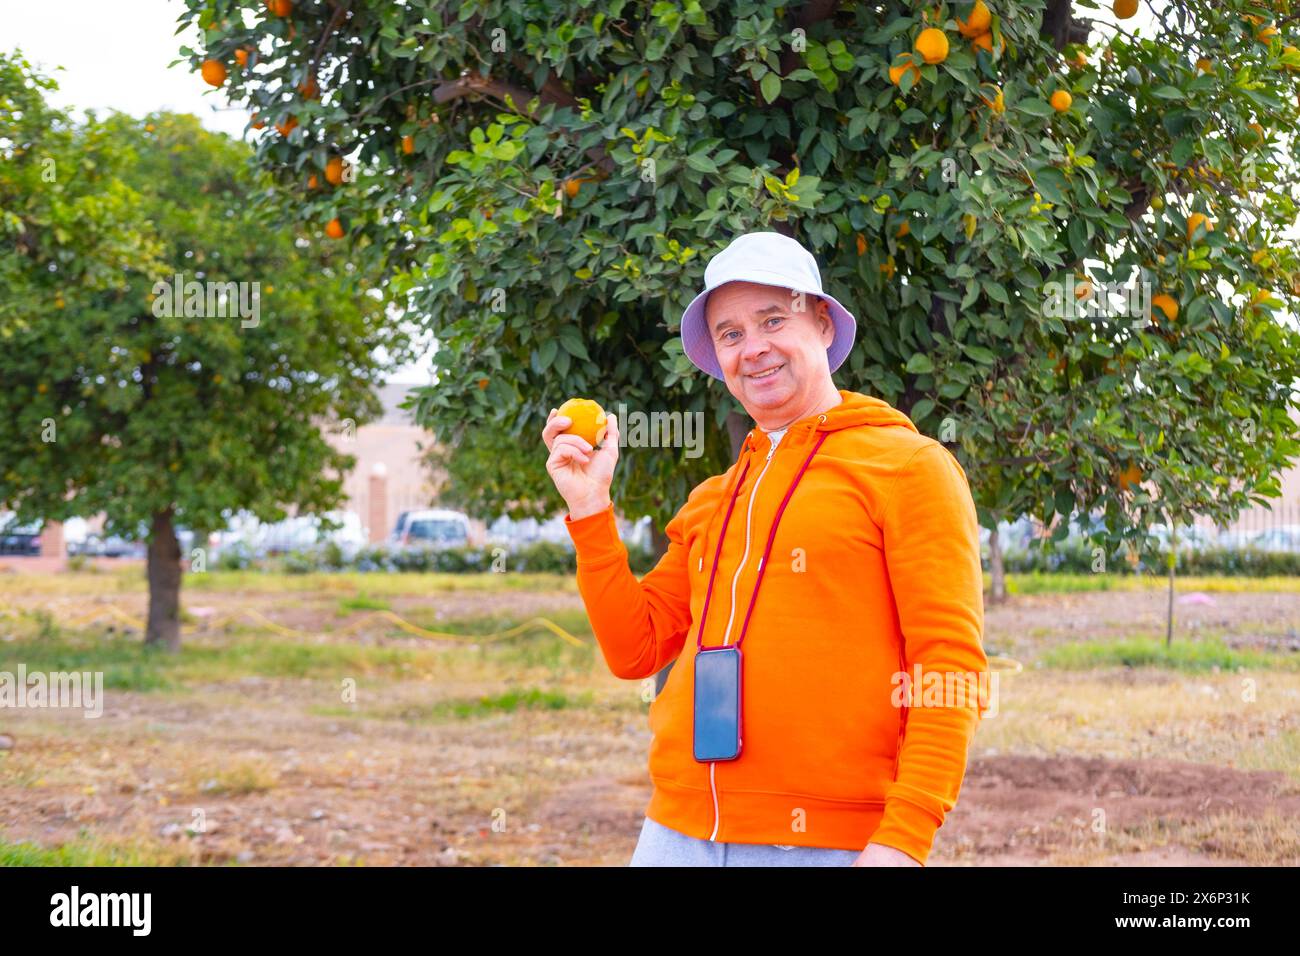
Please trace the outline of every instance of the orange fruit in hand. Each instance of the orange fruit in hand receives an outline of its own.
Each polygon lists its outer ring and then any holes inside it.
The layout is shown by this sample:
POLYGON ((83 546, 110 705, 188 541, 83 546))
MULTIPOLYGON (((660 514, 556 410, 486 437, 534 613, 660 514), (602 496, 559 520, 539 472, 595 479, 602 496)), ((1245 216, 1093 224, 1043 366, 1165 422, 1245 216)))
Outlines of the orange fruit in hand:
POLYGON ((327 223, 325 231, 330 238, 337 239, 342 238, 344 234, 344 230, 339 220, 336 217, 327 223))
POLYGON ((572 423, 561 434, 571 434, 582 438, 595 448, 604 438, 606 431, 606 414, 597 402, 587 399, 574 398, 566 401, 557 410, 557 415, 568 417, 572 423))
POLYGON ((221 87, 227 78, 227 70, 224 64, 217 60, 209 59, 202 63, 200 71, 203 79, 210 85, 214 87, 221 87))
POLYGON ((340 185, 343 181, 344 167, 342 158, 336 156, 330 158, 327 162, 324 173, 327 181, 334 185, 340 185))

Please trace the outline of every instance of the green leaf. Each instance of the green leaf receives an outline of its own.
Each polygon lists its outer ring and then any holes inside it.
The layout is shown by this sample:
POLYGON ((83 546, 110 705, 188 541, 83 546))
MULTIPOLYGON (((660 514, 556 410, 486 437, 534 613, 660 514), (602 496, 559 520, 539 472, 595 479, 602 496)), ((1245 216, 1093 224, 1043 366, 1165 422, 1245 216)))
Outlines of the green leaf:
POLYGON ((780 94, 782 84, 780 76, 773 72, 768 72, 760 82, 760 90, 766 102, 770 104, 776 100, 780 94))
POLYGON ((909 374, 918 375, 927 374, 934 371, 934 367, 932 361, 928 355, 924 353, 914 353, 907 362, 905 369, 909 374))

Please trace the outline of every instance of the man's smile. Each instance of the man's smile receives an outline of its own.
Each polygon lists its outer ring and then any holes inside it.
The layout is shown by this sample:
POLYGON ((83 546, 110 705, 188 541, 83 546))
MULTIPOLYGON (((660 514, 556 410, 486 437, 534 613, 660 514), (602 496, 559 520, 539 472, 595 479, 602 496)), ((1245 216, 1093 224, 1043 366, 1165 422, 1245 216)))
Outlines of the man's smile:
POLYGON ((756 373, 748 373, 747 376, 752 379, 759 379, 769 377, 777 372, 784 367, 784 363, 781 364, 756 373))

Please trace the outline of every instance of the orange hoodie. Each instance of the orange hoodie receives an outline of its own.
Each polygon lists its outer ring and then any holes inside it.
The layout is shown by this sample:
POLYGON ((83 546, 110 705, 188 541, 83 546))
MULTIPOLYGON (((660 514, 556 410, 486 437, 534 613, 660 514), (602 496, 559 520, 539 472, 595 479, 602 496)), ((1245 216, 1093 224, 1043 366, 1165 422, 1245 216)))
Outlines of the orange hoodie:
POLYGON ((576 548, 578 585, 606 662, 616 677, 643 680, 677 660, 650 711, 650 819, 694 837, 725 842, 780 844, 863 850, 870 841, 896 848, 925 864, 935 832, 956 802, 980 708, 959 704, 919 706, 926 674, 986 675, 978 521, 964 471, 942 444, 920 434, 907 417, 878 398, 840 389, 841 404, 792 424, 774 448, 763 430, 750 430, 738 461, 725 473, 700 483, 665 529, 670 544, 663 558, 639 583, 631 571, 610 509, 566 523, 576 548), (697 763, 693 750, 693 676, 699 623, 722 524, 739 475, 745 473, 721 549, 702 640, 705 647, 737 642, 746 616, 772 520, 822 433, 826 437, 802 475, 780 520, 743 644, 743 747, 736 761, 697 763), (911 678, 911 707, 899 689, 906 686, 911 678))

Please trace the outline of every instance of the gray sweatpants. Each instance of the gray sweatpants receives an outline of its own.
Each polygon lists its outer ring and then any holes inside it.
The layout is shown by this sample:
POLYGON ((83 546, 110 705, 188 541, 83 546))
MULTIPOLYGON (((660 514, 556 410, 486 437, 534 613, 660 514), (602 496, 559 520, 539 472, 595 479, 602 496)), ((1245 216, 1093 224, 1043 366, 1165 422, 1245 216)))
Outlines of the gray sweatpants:
POLYGON ((723 843, 687 836, 646 817, 639 839, 629 866, 795 866, 818 867, 851 866, 862 851, 796 846, 790 847, 762 844, 723 843))

